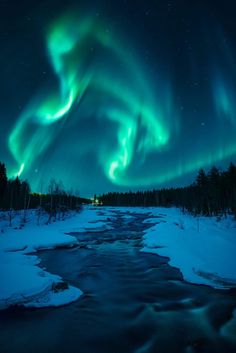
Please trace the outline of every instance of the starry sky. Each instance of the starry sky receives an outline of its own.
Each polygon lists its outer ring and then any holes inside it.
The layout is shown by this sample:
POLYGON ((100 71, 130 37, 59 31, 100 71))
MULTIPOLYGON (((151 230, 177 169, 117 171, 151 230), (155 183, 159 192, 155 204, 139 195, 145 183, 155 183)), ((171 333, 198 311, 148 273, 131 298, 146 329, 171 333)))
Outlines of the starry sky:
POLYGON ((185 185, 192 182, 199 168, 209 169, 213 165, 223 168, 236 159, 236 26, 235 17, 236 5, 234 1, 194 0, 190 2, 179 0, 118 0, 82 1, 78 0, 16 1, 1 1, 0 22, 1 47, 0 64, 1 75, 0 134, 0 160, 6 163, 9 177, 19 176, 28 180, 35 191, 46 190, 49 180, 53 177, 63 182, 66 190, 72 189, 85 196, 111 191, 132 190, 185 185))

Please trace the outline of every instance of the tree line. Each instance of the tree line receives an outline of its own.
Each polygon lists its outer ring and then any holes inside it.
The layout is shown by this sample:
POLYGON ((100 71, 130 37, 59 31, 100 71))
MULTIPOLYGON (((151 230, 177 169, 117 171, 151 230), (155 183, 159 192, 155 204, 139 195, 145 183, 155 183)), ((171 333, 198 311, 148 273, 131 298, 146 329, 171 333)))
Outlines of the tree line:
POLYGON ((231 162, 228 169, 224 171, 220 171, 217 167, 213 166, 207 174, 202 168, 199 171, 195 181, 190 185, 185 187, 171 188, 163 188, 159 190, 155 190, 131 192, 119 193, 121 192, 112 192, 98 196, 99 203, 108 206, 152 206, 171 207, 173 206, 181 208, 184 212, 188 212, 194 215, 216 216, 220 215, 233 214, 236 218, 236 166, 231 162))
POLYGON ((39 218, 42 212, 47 212, 49 216, 49 222, 54 218, 62 218, 68 210, 79 210, 82 204, 90 202, 89 200, 81 198, 77 195, 73 195, 73 191, 65 191, 62 183, 52 179, 49 184, 48 189, 46 193, 32 193, 29 183, 26 181, 21 181, 19 177, 10 180, 7 176, 7 172, 5 164, 0 162, 0 210, 6 210, 11 212, 19 210, 24 210, 25 212, 29 209, 37 209, 39 218))

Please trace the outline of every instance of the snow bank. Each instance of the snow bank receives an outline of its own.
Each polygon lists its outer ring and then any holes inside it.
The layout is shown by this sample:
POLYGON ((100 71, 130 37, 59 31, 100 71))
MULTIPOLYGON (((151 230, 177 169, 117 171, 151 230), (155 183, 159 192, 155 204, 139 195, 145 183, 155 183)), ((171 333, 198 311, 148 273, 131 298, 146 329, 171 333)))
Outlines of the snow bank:
POLYGON ((60 277, 49 273, 36 266, 20 265, 17 263, 5 265, 1 265, 0 270, 1 285, 0 298, 0 309, 4 309, 12 305, 23 305, 26 307, 35 307, 58 306, 70 303, 78 299, 82 293, 79 289, 74 287, 65 285, 65 290, 55 290, 60 283, 64 283, 60 277))
POLYGON ((120 207, 116 208, 109 208, 110 212, 114 211, 129 215, 136 214, 146 214, 147 218, 143 222, 151 227, 145 231, 143 239, 143 247, 142 251, 161 255, 169 258, 169 264, 180 269, 185 280, 192 283, 208 285, 218 289, 226 289, 236 287, 236 223, 233 217, 228 216, 218 221, 216 217, 194 217, 190 215, 182 213, 180 209, 176 208, 150 207, 120 207))
MULTIPOLYGON (((230 216, 218 222, 215 218, 200 217, 196 218, 189 215, 183 215, 177 208, 92 208, 86 207, 80 214, 71 214, 67 219, 47 225, 45 223, 46 219, 42 217, 38 226, 34 211, 30 211, 27 217, 27 222, 23 227, 20 213, 14 217, 12 227, 8 227, 7 214, 0 213, 0 310, 13 305, 23 305, 27 307, 40 307, 65 305, 78 299, 82 294, 81 290, 65 283, 61 277, 49 273, 38 266, 40 258, 31 254, 43 249, 51 249, 59 247, 69 247, 77 245, 78 241, 76 237, 67 233, 106 231, 111 228, 108 221, 115 217, 114 212, 121 212, 128 220, 132 220, 132 214, 147 214, 145 221, 148 227, 143 238, 144 251, 158 254, 162 256, 167 256, 171 265, 179 268, 185 280, 194 283, 209 285, 215 288, 224 289, 236 286, 236 224, 230 216)), ((225 328, 226 334, 228 334, 229 328, 225 328)))
POLYGON ((86 232, 86 229, 105 229, 105 222, 110 213, 101 214, 101 211, 94 208, 86 208, 80 213, 71 213, 67 219, 63 221, 59 221, 46 225, 45 223, 46 219, 44 216, 40 221, 40 225, 37 225, 35 211, 29 211, 26 224, 22 227, 22 217, 20 212, 14 216, 12 228, 8 226, 7 213, 2 213, 0 218, 0 281, 1 285, 0 290, 0 309, 4 309, 12 305, 22 305, 26 307, 35 307, 58 306, 68 304, 78 299, 82 294, 81 290, 69 285, 63 281, 61 277, 49 273, 37 266, 41 260, 35 255, 28 254, 44 249, 53 249, 59 247, 70 247, 78 244, 76 237, 66 234, 72 232, 86 232))
POLYGON ((5 251, 24 250, 25 253, 28 253, 44 249, 49 249, 61 246, 73 246, 77 244, 77 239, 73 236, 68 235, 68 233, 73 233, 93 231, 98 231, 110 229, 110 226, 106 224, 109 216, 113 216, 108 211, 105 213, 99 209, 93 208, 86 208, 80 213, 70 213, 68 217, 63 221, 59 221, 48 224, 46 224, 46 218, 42 216, 40 226, 36 226, 36 218, 34 210, 29 213, 26 224, 22 229, 21 222, 21 216, 20 212, 14 219, 13 227, 8 227, 8 222, 5 220, 0 221, 0 228, 2 235, 0 232, 0 249, 5 251))
POLYGON ((224 289, 236 287, 236 222, 229 216, 219 221, 215 218, 199 217, 196 218, 192 216, 182 214, 179 209, 171 208, 160 208, 151 210, 153 218, 146 219, 145 223, 153 223, 154 225, 146 231, 143 240, 144 247, 142 251, 154 253, 168 257, 170 265, 179 268, 182 273, 185 280, 193 283, 209 285, 218 289, 224 289))

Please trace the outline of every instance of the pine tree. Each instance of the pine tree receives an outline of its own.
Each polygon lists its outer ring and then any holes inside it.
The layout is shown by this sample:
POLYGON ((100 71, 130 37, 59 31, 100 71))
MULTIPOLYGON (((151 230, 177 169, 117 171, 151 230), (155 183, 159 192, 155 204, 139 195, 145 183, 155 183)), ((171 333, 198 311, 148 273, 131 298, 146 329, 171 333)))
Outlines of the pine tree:
POLYGON ((206 174, 204 170, 202 169, 200 169, 197 176, 196 181, 196 185, 199 187, 206 187, 208 182, 208 179, 206 174))
POLYGON ((5 164, 0 162, 0 206, 1 208, 4 207, 4 199, 6 195, 7 189, 7 177, 5 164))

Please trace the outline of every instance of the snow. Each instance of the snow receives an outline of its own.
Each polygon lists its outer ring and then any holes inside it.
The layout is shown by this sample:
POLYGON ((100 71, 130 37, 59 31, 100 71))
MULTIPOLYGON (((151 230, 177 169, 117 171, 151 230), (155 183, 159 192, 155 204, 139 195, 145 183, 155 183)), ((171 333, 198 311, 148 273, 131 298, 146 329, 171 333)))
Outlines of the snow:
POLYGON ((44 249, 54 249, 58 247, 71 247, 79 244, 76 237, 64 233, 86 232, 86 229, 100 230, 108 227, 105 223, 109 214, 101 214, 100 210, 93 208, 86 208, 80 213, 70 213, 68 217, 63 221, 57 221, 50 224, 46 224, 47 216, 41 217, 39 226, 37 223, 37 217, 34 210, 28 211, 26 224, 22 226, 22 212, 15 213, 11 228, 9 225, 7 212, 0 213, 0 281, 1 285, 0 292, 0 309, 4 309, 12 305, 22 305, 26 307, 35 307, 58 306, 68 304, 78 299, 82 294, 81 290, 65 283, 61 277, 49 273, 38 266, 40 261, 37 255, 31 254, 44 249))
POLYGON ((223 218, 219 220, 215 217, 195 217, 189 214, 183 214, 180 209, 176 208, 152 207, 119 207, 115 208, 108 208, 110 212, 115 211, 125 214, 125 218, 132 216, 132 214, 146 214, 147 218, 142 222, 149 227, 144 233, 143 240, 143 247, 141 251, 160 255, 168 258, 171 266, 178 268, 181 272, 185 281, 195 284, 207 285, 217 289, 227 289, 236 287, 236 222, 231 215, 223 218))
MULTIPOLYGON (((74 233, 99 232, 111 229, 110 221, 116 217, 115 213, 132 222, 134 214, 143 214, 147 216, 144 222, 147 227, 144 234, 142 251, 156 254, 167 257, 171 266, 179 268, 185 280, 195 284, 209 285, 218 289, 224 289, 236 287, 236 223, 230 215, 218 221, 216 218, 196 217, 186 214, 175 208, 138 208, 85 207, 81 213, 70 213, 65 220, 46 224, 46 216, 42 216, 38 226, 37 217, 34 210, 28 211, 26 224, 22 224, 22 213, 18 212, 13 219, 11 228, 9 224, 8 215, 5 211, 0 213, 0 309, 4 309, 12 305, 22 305, 26 307, 35 307, 58 306, 68 304, 78 299, 82 294, 81 290, 63 281, 61 277, 50 273, 38 266, 40 262, 36 252, 45 249, 54 249, 58 247, 70 247, 79 245, 74 233)), ((229 335, 235 324, 235 317, 229 327, 225 327, 225 335, 229 335)))
POLYGON ((220 220, 216 218, 200 217, 194 217, 190 215, 181 213, 181 211, 175 208, 161 208, 149 210, 153 217, 145 220, 145 223, 152 223, 152 226, 146 230, 143 239, 143 247, 142 251, 158 254, 169 258, 169 265, 179 268, 185 280, 191 283, 209 285, 217 289, 227 289, 236 286, 236 222, 229 216, 220 220), (160 215, 161 213, 161 218, 154 218, 160 215))

